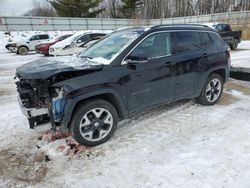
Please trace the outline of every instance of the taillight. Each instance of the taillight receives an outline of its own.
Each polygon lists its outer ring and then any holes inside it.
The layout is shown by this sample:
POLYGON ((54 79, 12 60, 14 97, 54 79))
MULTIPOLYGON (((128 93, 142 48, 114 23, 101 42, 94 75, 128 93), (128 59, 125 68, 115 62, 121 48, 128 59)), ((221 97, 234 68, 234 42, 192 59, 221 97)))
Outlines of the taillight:
POLYGON ((227 48, 228 56, 228 64, 231 65, 231 51, 230 47, 227 48))
POLYGON ((230 59, 231 55, 231 50, 229 46, 227 49, 227 51, 230 59))

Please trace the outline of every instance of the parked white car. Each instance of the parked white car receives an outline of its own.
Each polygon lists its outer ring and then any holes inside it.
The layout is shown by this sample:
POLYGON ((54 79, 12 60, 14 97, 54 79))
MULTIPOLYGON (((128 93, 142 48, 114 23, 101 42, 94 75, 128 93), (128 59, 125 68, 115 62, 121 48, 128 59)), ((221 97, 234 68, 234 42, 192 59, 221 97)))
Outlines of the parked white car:
POLYGON ((82 45, 92 40, 92 39, 99 38, 103 37, 112 32, 110 31, 83 31, 85 32, 81 32, 77 33, 66 39, 51 46, 49 50, 49 55, 53 56, 57 56, 72 55, 78 52, 76 49, 82 45))
POLYGON ((64 54, 68 54, 70 55, 77 54, 84 51, 86 49, 91 46, 97 42, 102 38, 104 37, 97 37, 92 39, 91 39, 88 41, 84 43, 78 47, 79 46, 71 47, 70 47, 63 49, 64 54))
POLYGON ((13 52, 17 52, 15 53, 22 55, 27 55, 29 51, 35 51, 35 46, 36 46, 40 43, 45 42, 50 40, 50 38, 48 34, 37 34, 32 36, 21 40, 15 43, 15 45, 9 49, 13 52))

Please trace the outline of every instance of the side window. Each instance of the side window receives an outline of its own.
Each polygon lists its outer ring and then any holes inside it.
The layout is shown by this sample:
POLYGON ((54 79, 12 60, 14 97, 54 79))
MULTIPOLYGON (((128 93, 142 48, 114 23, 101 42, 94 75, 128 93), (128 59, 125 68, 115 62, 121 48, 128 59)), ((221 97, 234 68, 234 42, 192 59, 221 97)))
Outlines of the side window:
POLYGON ((151 59, 164 56, 169 55, 172 53, 171 36, 171 34, 166 32, 161 32, 163 33, 156 33, 149 36, 142 41, 133 51, 130 56, 131 57, 135 57, 135 61, 137 57, 145 56, 147 59, 151 59))
POLYGON ((219 23, 216 27, 216 30, 219 32, 223 32, 223 26, 220 24, 219 23))
POLYGON ((219 35, 215 33, 209 33, 209 38, 212 44, 217 45, 215 46, 220 46, 224 44, 224 42, 220 36, 221 35, 219 35))
POLYGON ((177 53, 181 53, 196 50, 202 47, 202 46, 199 34, 198 32, 189 31, 185 32, 187 31, 183 32, 176 32, 175 35, 175 52, 177 53))
POLYGON ((48 39, 49 39, 49 36, 47 35, 39 35, 39 39, 43 40, 48 39))
POLYGON ((101 38, 107 35, 105 34, 99 33, 101 34, 91 34, 91 38, 101 38))
POLYGON ((223 27, 223 31, 226 32, 230 31, 230 26, 228 24, 224 24, 223 27))
POLYGON ((207 32, 199 32, 201 40, 202 47, 205 47, 209 45, 210 41, 210 40, 209 36, 207 32))
POLYGON ((86 35, 84 35, 80 37, 77 41, 77 43, 81 43, 86 42, 90 39, 90 35, 88 34, 86 35))
POLYGON ((39 36, 37 35, 35 35, 31 37, 30 40, 31 41, 39 40, 39 36))

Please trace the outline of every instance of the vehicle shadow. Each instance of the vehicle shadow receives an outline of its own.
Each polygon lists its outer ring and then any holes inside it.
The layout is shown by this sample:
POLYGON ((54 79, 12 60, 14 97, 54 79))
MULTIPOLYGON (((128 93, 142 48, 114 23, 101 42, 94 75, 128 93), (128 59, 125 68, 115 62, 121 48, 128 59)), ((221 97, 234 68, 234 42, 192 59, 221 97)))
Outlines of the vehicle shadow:
POLYGON ((165 103, 157 107, 153 107, 142 112, 134 114, 128 118, 125 119, 121 121, 118 125, 117 129, 121 129, 125 127, 132 126, 136 125, 138 122, 143 121, 147 119, 155 117, 160 115, 166 112, 180 111, 188 108, 194 105, 195 103, 194 99, 183 99, 185 100, 180 100, 175 102, 167 103, 165 103))

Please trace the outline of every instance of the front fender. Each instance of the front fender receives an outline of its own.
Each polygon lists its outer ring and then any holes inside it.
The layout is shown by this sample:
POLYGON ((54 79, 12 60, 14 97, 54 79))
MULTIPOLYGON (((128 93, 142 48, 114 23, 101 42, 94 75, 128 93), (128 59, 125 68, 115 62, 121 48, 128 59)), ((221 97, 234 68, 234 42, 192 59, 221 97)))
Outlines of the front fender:
POLYGON ((63 132, 67 132, 69 131, 69 127, 68 126, 71 120, 73 113, 73 111, 77 104, 82 101, 91 97, 98 97, 98 95, 108 94, 112 94, 115 98, 119 104, 120 110, 122 114, 122 116, 126 116, 128 115, 128 111, 125 105, 126 104, 119 93, 116 90, 108 88, 106 89, 105 89, 93 91, 79 95, 76 96, 72 98, 68 98, 64 110, 64 114, 62 119, 60 123, 60 127, 63 132))

